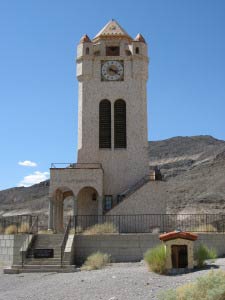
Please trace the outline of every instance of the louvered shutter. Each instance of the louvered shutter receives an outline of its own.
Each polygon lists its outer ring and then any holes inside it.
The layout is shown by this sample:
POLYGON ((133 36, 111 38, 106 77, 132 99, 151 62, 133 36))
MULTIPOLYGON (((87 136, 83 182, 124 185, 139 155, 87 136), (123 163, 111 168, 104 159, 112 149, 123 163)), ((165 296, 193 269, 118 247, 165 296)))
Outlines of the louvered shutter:
POLYGON ((102 100, 99 105, 99 148, 111 148, 111 105, 110 101, 105 99, 106 100, 102 100))
POLYGON ((120 99, 116 101, 114 105, 114 147, 117 148, 126 148, 127 145, 126 140, 126 104, 124 100, 120 99))

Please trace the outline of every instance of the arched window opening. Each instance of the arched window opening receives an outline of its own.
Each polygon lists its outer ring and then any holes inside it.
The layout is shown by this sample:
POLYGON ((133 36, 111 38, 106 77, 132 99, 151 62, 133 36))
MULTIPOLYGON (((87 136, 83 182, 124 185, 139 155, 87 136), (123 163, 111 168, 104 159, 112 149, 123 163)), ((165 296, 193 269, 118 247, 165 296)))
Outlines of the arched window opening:
POLYGON ((86 50, 86 55, 89 55, 89 47, 87 47, 86 50))
POLYGON ((126 137, 126 103, 124 100, 120 99, 116 101, 114 105, 114 147, 117 148, 126 148, 127 144, 126 137))
POLYGON ((99 105, 99 148, 111 148, 111 104, 109 100, 105 99, 106 100, 102 100, 99 105))
POLYGON ((137 54, 139 54, 139 47, 136 47, 135 52, 137 54))

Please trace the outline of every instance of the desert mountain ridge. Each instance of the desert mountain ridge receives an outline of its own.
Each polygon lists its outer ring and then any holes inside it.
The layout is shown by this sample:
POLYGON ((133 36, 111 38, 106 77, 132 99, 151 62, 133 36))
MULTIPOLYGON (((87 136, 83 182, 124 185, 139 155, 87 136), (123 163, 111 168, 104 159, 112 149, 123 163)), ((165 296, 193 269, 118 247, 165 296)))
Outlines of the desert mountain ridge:
MULTIPOLYGON (((165 140, 149 142, 149 161, 150 167, 155 166, 159 167, 164 177, 158 197, 159 201, 166 199, 168 213, 225 213, 225 141, 216 139, 211 136, 203 135, 201 136, 181 137, 181 136, 170 138, 165 140)), ((16 187, 0 191, 0 216, 23 214, 35 214, 47 216, 48 210, 48 198, 49 180, 27 187, 16 187)), ((65 208, 68 213, 72 207, 71 201, 65 201, 65 208)))

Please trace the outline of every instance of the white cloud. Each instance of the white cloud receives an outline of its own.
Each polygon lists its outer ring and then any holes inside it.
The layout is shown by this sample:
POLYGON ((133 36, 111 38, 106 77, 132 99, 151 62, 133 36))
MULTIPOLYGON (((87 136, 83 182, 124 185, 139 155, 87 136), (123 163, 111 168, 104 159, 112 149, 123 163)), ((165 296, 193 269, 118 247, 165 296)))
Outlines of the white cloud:
POLYGON ((27 160, 23 161, 19 161, 18 164, 22 166, 29 167, 36 167, 37 165, 37 163, 27 160))
POLYGON ((35 171, 34 173, 26 176, 19 182, 18 186, 23 186, 27 187, 40 182, 43 181, 47 180, 49 177, 49 172, 43 172, 35 171))

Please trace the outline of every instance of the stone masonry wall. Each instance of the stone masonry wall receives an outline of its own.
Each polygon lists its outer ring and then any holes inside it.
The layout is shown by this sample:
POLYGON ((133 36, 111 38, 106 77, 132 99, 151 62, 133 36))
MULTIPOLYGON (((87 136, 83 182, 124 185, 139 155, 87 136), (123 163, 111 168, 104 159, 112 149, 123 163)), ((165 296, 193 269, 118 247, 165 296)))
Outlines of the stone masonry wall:
POLYGON ((21 262, 20 250, 27 236, 26 234, 21 234, 19 235, 0 235, 0 265, 6 266, 10 266, 14 264, 20 264, 21 262))

